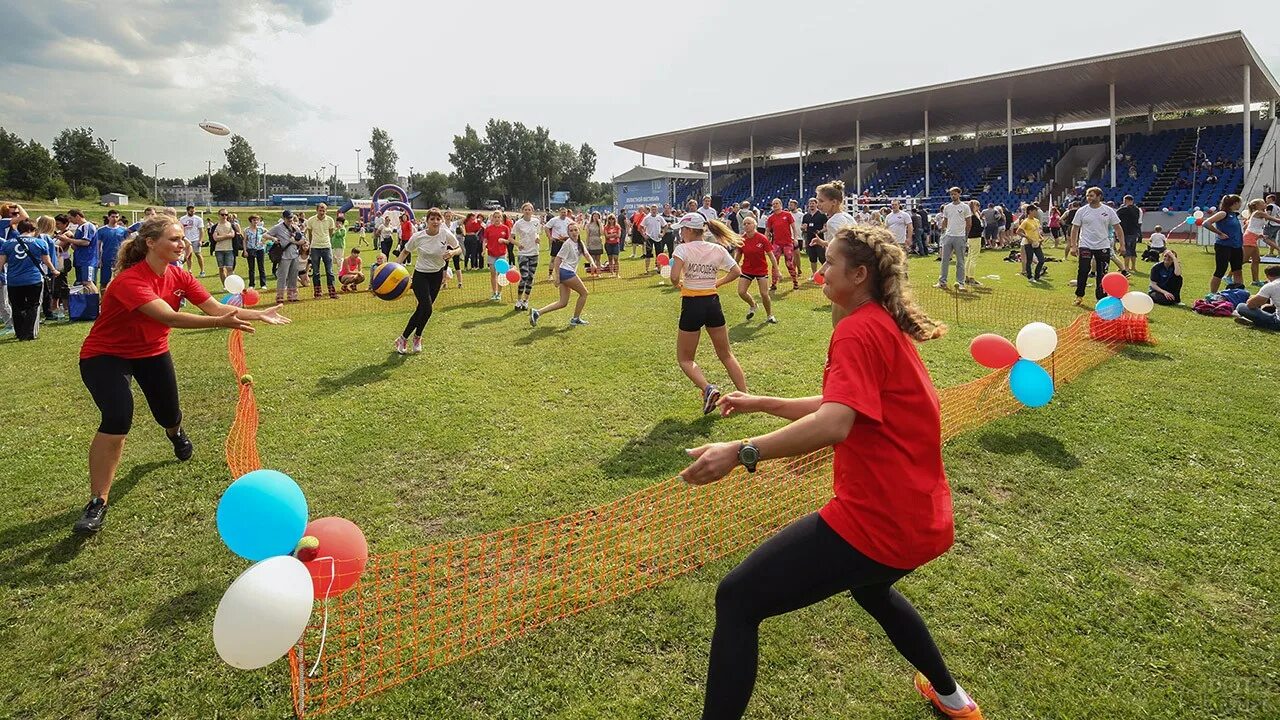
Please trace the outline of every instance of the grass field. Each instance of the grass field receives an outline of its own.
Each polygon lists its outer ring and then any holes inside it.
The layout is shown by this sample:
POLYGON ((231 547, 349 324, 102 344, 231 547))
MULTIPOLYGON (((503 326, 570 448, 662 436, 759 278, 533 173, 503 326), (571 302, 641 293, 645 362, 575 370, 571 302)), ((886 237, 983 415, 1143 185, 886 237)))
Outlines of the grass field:
MULTIPOLYGON (((1157 308, 1150 320, 1158 345, 1131 348, 1060 390, 1049 407, 1000 420, 949 443, 943 450, 956 506, 957 542, 952 551, 899 583, 927 619, 955 674, 993 718, 1280 718, 1279 444, 1275 440, 1277 336, 1176 308, 1157 308)), ((415 547, 593 507, 668 477, 684 466, 681 449, 712 439, 734 439, 777 426, 766 418, 702 419, 696 394, 674 364, 675 294, 646 280, 624 280, 593 296, 585 314, 592 326, 567 329, 567 312, 549 315, 536 331, 507 305, 446 302, 428 326, 426 353, 405 359, 389 351, 409 309, 401 303, 372 315, 304 303, 291 309, 299 321, 245 338, 263 420, 258 439, 264 464, 299 479, 314 517, 336 513, 360 523, 375 553, 415 547)), ((85 542, 68 533, 87 496, 85 449, 99 418, 78 377, 75 355, 88 325, 47 325, 37 343, 0 342, 11 377, 0 412, 0 717, 283 718, 291 714, 287 666, 242 673, 221 663, 210 640, 214 608, 227 585, 247 565, 223 547, 214 528, 214 505, 229 480, 222 450, 237 396, 221 330, 174 332, 172 345, 195 458, 179 465, 140 401, 104 532, 85 542)), ((582 614, 360 702, 333 717, 513 718, 691 718, 700 711, 716 584, 744 551, 647 592, 582 614)), ((910 671, 871 619, 844 597, 765 623, 760 677, 749 718, 933 718, 910 684, 910 671)), ((755 392, 795 396, 817 392, 831 321, 817 290, 778 293, 779 326, 743 322, 744 305, 724 295, 736 352, 755 392)), ((945 339, 921 346, 925 361, 940 388, 971 380, 984 372, 967 355, 968 340, 983 331, 1013 335, 1025 321, 1070 319, 1067 264, 1054 264, 1048 288, 1030 288, 995 254, 986 254, 979 268, 1001 295, 1022 301, 984 315, 954 306, 962 319, 945 339)), ((1202 250, 1187 248, 1188 298, 1204 290, 1210 266, 1202 250)), ((917 283, 935 277, 935 262, 912 260, 917 283)), ((725 377, 705 343, 701 359, 715 381, 725 377)), ((953 306, 934 292, 929 308, 946 318, 953 306)), ((488 280, 468 273, 468 292, 488 280)))

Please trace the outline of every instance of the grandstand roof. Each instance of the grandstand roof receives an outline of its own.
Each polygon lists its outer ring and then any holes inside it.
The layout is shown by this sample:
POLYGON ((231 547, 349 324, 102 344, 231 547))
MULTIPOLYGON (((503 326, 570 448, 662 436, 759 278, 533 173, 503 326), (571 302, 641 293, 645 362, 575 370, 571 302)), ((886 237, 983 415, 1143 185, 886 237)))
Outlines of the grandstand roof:
POLYGON ((628 182, 641 182, 649 180, 670 178, 681 179, 706 179, 707 173, 676 168, 637 166, 630 170, 613 178, 613 182, 617 183, 628 182))
POLYGON ((1182 110, 1242 103, 1242 66, 1251 65, 1251 100, 1256 103, 1280 99, 1280 86, 1241 31, 1237 31, 1037 67, 814 106, 619 141, 614 144, 627 149, 690 162, 705 162, 710 141, 715 160, 748 157, 753 136, 756 155, 772 155, 797 152, 797 130, 803 128, 806 146, 816 148, 848 147, 855 143, 854 120, 861 120, 862 143, 900 140, 922 132, 923 111, 928 109, 931 137, 973 132, 976 124, 987 130, 1004 128, 1006 120, 1005 98, 1012 98, 1013 127, 1045 125, 1098 120, 1109 116, 1108 83, 1116 83, 1116 117, 1182 110))

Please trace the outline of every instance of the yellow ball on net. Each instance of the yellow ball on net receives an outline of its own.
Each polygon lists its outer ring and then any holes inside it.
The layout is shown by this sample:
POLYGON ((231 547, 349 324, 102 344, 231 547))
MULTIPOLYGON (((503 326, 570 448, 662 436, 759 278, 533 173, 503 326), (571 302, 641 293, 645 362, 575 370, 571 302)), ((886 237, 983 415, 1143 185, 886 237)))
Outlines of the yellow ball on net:
POLYGON ((251 385, 253 382, 253 376, 246 373, 239 378, 239 382, 243 385, 251 385))

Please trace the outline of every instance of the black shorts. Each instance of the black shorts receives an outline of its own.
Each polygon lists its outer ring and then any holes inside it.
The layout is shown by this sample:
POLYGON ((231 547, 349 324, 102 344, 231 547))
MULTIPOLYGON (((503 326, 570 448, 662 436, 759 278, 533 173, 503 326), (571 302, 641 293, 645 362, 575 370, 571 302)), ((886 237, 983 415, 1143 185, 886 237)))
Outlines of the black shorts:
POLYGON ((826 251, 824 247, 816 244, 812 244, 808 246, 807 251, 808 257, 811 263, 826 263, 826 251))
POLYGON ((1221 244, 1214 244, 1215 270, 1212 276, 1220 279, 1225 276, 1228 266, 1233 273, 1241 272, 1243 267, 1243 248, 1231 247, 1221 244))
POLYGON ((553 258, 557 256, 564 243, 563 239, 558 240, 553 238, 550 242, 550 257, 553 258))
POLYGON ((712 328, 717 328, 725 326, 726 322, 720 303, 719 296, 714 294, 703 296, 685 296, 681 298, 681 314, 679 320, 679 330, 687 332, 699 332, 703 327, 712 328))
POLYGON ((104 354, 79 360, 80 373, 84 384, 101 413, 101 420, 98 432, 111 435, 127 435, 131 426, 134 406, 130 383, 131 378, 138 384, 157 423, 163 428, 172 428, 181 425, 182 415, 179 405, 178 388, 174 367, 170 354, 166 352, 157 356, 135 359, 127 359, 104 354))
POLYGON ((1051 227, 1050 230, 1051 236, 1057 239, 1062 237, 1062 230, 1060 226, 1058 227, 1051 227))
POLYGON ((645 251, 643 257, 647 259, 653 258, 655 256, 654 249, 654 242, 646 240, 644 243, 645 251))

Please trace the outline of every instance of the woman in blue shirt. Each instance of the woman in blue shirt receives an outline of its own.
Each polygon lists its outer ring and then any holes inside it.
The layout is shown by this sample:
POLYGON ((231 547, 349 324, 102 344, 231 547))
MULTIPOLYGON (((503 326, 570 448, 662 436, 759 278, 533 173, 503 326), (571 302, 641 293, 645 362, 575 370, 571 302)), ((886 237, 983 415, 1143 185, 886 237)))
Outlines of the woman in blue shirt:
POLYGON ((14 330, 18 340, 35 340, 36 334, 43 277, 40 266, 45 265, 50 273, 56 276, 57 272, 49 256, 47 247, 42 239, 35 237, 36 224, 27 218, 18 222, 16 228, 18 235, 5 240, 0 245, 0 271, 7 271, 7 292, 12 311, 14 330))
POLYGON ((1218 211, 1204 220, 1203 226, 1218 237, 1214 244, 1215 257, 1215 269, 1211 280, 1210 293, 1217 293, 1229 265, 1234 285, 1242 285, 1243 253, 1243 234, 1239 211, 1242 201, 1241 195, 1233 194, 1222 197, 1218 211))

